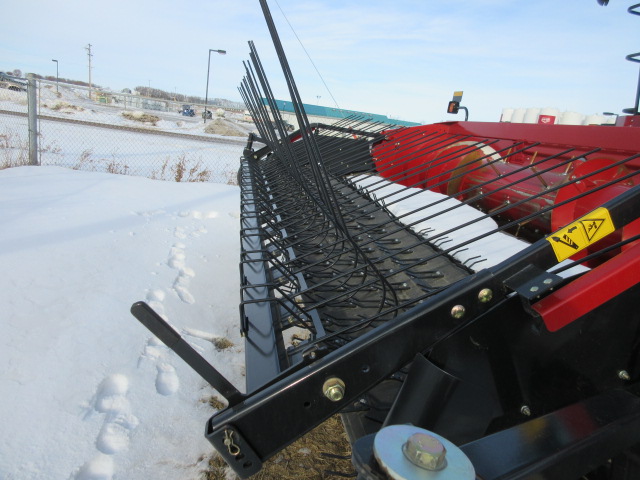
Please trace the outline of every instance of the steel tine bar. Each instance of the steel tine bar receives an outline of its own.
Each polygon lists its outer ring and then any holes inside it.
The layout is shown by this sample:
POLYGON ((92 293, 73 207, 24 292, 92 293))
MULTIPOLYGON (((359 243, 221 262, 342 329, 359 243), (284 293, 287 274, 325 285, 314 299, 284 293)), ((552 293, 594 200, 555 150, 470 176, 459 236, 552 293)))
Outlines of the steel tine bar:
MULTIPOLYGON (((260 1, 273 41, 276 48, 292 99, 292 103, 300 126, 304 144, 307 149, 313 176, 321 181, 320 185, 321 199, 329 201, 328 208, 335 204, 335 197, 332 190, 328 187, 328 180, 313 137, 310 133, 310 127, 306 115, 301 107, 302 103, 300 99, 281 44, 267 5, 265 0, 260 1)), ((397 298, 392 288, 385 284, 386 280, 359 248, 350 236, 339 209, 332 208, 331 212, 338 228, 355 249, 357 253, 356 261, 361 258, 364 262, 369 264, 375 274, 382 283, 383 293, 380 308, 384 305, 388 289, 397 303, 397 298)))
MULTIPOLYGON (((541 211, 527 215, 525 219, 530 217, 533 218, 545 212, 574 201, 587 195, 596 192, 620 182, 631 178, 639 174, 640 171, 633 171, 621 177, 597 186, 592 190, 566 200, 560 202, 556 205, 545 207, 541 211)), ((326 341, 336 336, 351 332, 353 328, 366 328, 366 325, 391 312, 384 311, 335 333, 328 334, 324 337, 312 341, 307 347, 326 341)), ((422 301, 450 287, 451 286, 445 286, 397 305, 390 308, 390 310, 398 310, 405 309, 422 301)), ((458 245, 451 247, 442 253, 447 253, 453 250, 471 244, 487 235, 480 235, 480 236, 470 239, 458 245)), ((517 225, 518 220, 515 220, 493 230, 489 234, 500 232, 517 225)), ((629 160, 640 157, 640 153, 626 159, 629 160)), ((410 267, 402 267, 403 271, 410 267)), ((637 190, 640 186, 635 186, 637 190)))
MULTIPOLYGON (((503 231, 523 221, 536 217, 570 202, 588 195, 619 182, 621 182, 639 173, 640 171, 636 171, 626 175, 618 179, 610 181, 589 191, 566 200, 544 208, 537 212, 508 223, 502 226, 466 241, 452 246, 435 255, 422 259, 422 263, 429 261, 479 240, 497 232, 503 231)), ((640 154, 637 154, 609 165, 567 182, 550 188, 550 190, 556 190, 566 185, 575 183, 584 179, 618 166, 640 156, 640 154)), ((455 231, 483 220, 486 218, 490 218, 494 215, 485 214, 473 220, 464 223, 441 233, 430 238, 430 242, 455 231)), ((399 268, 387 277, 390 277, 402 273, 412 266, 399 268)), ((404 250, 417 247, 425 242, 420 241, 404 248, 404 250)), ((514 207, 528 200, 528 198, 504 208, 504 210, 514 207)), ((393 257, 393 255, 387 255, 377 259, 381 261, 393 257)), ((591 153, 598 151, 600 149, 594 149, 591 153)), ((454 207, 449 209, 449 211, 459 207, 454 207)))

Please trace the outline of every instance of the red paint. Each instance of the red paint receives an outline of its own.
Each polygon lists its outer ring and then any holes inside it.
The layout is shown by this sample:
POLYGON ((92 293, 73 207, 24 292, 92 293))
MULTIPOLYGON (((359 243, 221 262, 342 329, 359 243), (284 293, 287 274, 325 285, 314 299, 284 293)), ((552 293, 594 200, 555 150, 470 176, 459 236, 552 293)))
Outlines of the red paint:
MULTIPOLYGON (((640 169, 640 158, 631 159, 621 166, 593 173, 640 152, 640 129, 627 127, 465 122, 447 122, 386 132, 386 139, 372 148, 372 155, 379 174, 387 179, 408 187, 425 188, 463 200, 473 199, 473 205, 485 211, 504 209, 499 217, 509 220, 515 220, 538 212, 546 207, 563 204, 549 212, 537 216, 527 223, 526 228, 544 234, 557 230, 637 184, 640 179, 635 177, 590 194, 576 201, 567 201, 578 195, 592 190, 599 185, 640 169), (599 149, 586 160, 581 155, 594 149, 599 149), (566 183, 575 179, 583 179, 578 183, 566 183), (572 149, 569 153, 560 155, 564 150, 572 149), (532 147, 520 153, 526 147, 532 147)), ((615 241, 640 233, 639 220, 583 251, 573 258, 579 258, 615 241)))
POLYGON ((618 255, 551 294, 533 305, 534 310, 541 316, 548 330, 554 332, 576 320, 640 282, 640 276, 637 271, 640 267, 640 243, 635 242, 635 244, 618 255))

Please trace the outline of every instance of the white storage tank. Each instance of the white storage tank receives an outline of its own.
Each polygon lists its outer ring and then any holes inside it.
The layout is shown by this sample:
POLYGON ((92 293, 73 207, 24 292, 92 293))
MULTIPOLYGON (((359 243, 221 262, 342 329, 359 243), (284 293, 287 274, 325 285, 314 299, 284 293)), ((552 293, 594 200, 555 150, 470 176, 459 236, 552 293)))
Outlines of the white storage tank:
POLYGON ((583 122, 584 115, 576 112, 566 111, 562 113, 559 123, 563 125, 581 125, 583 122))
POLYGON ((604 124, 606 120, 605 116, 596 114, 591 114, 593 115, 586 115, 583 121, 583 125, 600 125, 604 124))
POLYGON ((529 124, 538 123, 538 119, 541 109, 539 108, 527 108, 524 117, 523 122, 529 124))
POLYGON ((526 114, 526 109, 522 108, 518 108, 514 110, 511 121, 513 123, 523 123, 525 112, 526 114))
POLYGON ((514 108, 503 108, 500 121, 503 122, 507 122, 507 123, 512 121, 512 117, 514 112, 514 108))

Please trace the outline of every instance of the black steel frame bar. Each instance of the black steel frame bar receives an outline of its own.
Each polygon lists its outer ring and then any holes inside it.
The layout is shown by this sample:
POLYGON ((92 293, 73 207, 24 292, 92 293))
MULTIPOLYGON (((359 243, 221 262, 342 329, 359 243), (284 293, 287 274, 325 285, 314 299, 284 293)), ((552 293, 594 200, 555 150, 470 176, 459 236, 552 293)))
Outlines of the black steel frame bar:
MULTIPOLYGON (((257 472, 260 468, 255 459, 263 461, 350 403, 360 395, 410 362, 415 354, 428 350, 431 346, 467 325, 505 299, 508 292, 504 284, 511 277, 530 265, 546 270, 558 263, 550 243, 542 239, 501 264, 461 280, 453 286, 431 297, 411 310, 354 340, 346 347, 332 352, 317 362, 248 397, 242 402, 212 417, 207 424, 206 436, 237 474, 245 478, 257 472), (346 385, 344 399, 334 402, 323 396, 322 384, 331 377, 339 377, 346 385), (228 449, 224 442, 230 435, 234 437, 242 455, 248 454, 255 461, 247 462, 228 449), (495 294, 489 303, 479 302, 478 293, 488 287, 495 294), (452 318, 451 311, 457 304, 465 307, 465 316, 461 319, 452 318)), ((640 185, 603 205, 609 212, 615 227, 619 228, 636 219, 640 210, 640 185)))

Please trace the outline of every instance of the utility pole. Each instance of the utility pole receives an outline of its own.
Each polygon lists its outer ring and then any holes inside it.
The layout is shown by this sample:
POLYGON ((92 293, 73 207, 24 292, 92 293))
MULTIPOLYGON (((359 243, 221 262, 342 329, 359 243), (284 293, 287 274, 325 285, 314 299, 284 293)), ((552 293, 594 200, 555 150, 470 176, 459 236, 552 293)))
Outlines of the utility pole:
POLYGON ((91 65, 91 57, 93 56, 91 52, 91 44, 88 44, 88 46, 84 48, 87 50, 88 54, 89 75, 89 98, 92 99, 92 87, 91 72, 92 68, 91 65))

